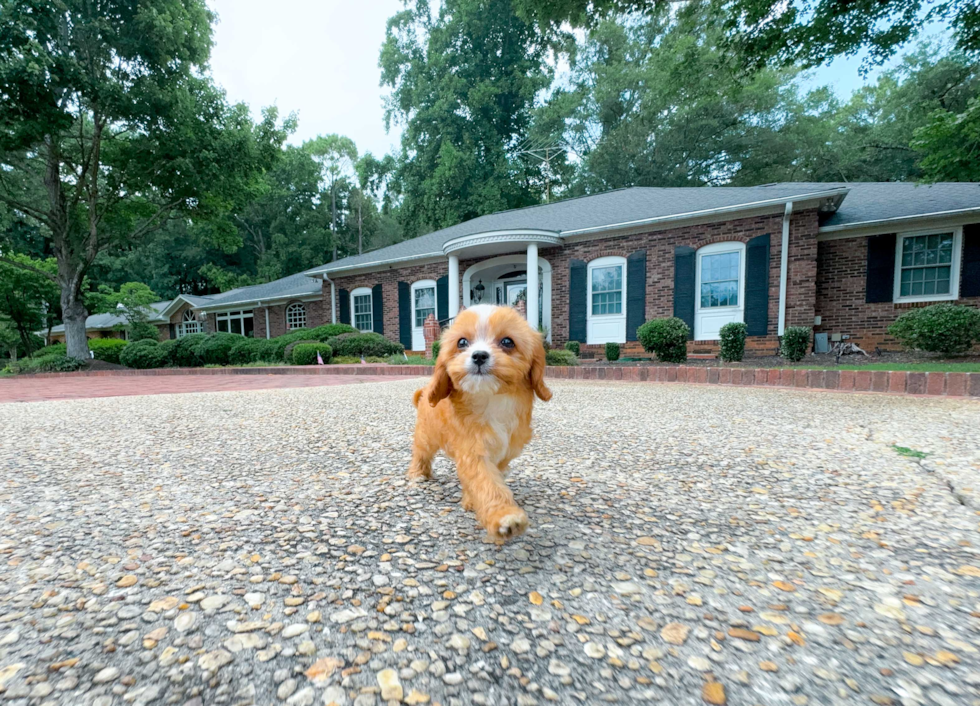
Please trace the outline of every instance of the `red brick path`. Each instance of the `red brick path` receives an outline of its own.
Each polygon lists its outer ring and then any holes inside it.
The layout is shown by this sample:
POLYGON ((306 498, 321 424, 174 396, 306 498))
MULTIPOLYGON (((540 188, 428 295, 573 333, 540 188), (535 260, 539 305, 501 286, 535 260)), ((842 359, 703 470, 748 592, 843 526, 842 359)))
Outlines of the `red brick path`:
POLYGON ((156 375, 152 376, 84 376, 38 377, 30 376, 0 380, 0 403, 142 395, 274 389, 342 385, 390 380, 391 376, 363 375, 156 375))

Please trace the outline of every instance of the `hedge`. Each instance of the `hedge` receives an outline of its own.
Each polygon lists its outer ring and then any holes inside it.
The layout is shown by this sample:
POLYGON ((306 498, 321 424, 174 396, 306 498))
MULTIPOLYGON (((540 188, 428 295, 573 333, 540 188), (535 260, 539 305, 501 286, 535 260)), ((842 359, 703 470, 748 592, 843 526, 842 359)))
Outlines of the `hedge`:
POLYGON ((332 352, 331 348, 328 344, 320 342, 312 343, 300 343, 295 345, 291 352, 291 360, 294 365, 312 365, 318 363, 317 356, 319 353, 324 363, 329 362, 332 352))
POLYGON ((146 339, 129 344, 120 354, 120 363, 125 366, 136 369, 145 369, 158 368, 166 366, 174 349, 173 345, 163 346, 156 341, 149 339, 146 339))
POLYGON ((109 338, 103 339, 89 339, 88 345, 94 359, 116 364, 119 364, 121 352, 127 347, 128 342, 122 339, 109 338))
POLYGON ((563 349, 557 350, 550 350, 546 352, 546 365, 553 366, 575 366, 579 363, 578 359, 572 351, 563 349))
POLYGON ((205 338, 198 340, 194 348, 194 352, 203 365, 228 365, 230 351, 234 345, 241 341, 244 337, 238 334, 222 332, 216 332, 205 336, 205 338))
POLYGON ((907 348, 939 353, 946 357, 959 353, 969 351, 980 338, 980 310, 972 307, 949 304, 939 304, 919 309, 913 309, 903 314, 889 327, 888 332, 907 348))
POLYGON ((687 358, 687 341, 690 334, 690 329, 684 321, 676 317, 652 319, 637 328, 637 336, 646 351, 655 353, 658 359, 664 362, 677 363, 685 362, 687 358))
POLYGON ((3 371, 18 374, 24 374, 54 372, 73 372, 85 367, 86 363, 81 360, 56 353, 48 353, 44 355, 24 359, 10 363, 3 371))
POLYGON ((392 342, 379 333, 346 333, 332 338, 327 341, 335 355, 344 356, 369 357, 381 357, 385 358, 391 355, 404 352, 404 347, 399 343, 392 342))

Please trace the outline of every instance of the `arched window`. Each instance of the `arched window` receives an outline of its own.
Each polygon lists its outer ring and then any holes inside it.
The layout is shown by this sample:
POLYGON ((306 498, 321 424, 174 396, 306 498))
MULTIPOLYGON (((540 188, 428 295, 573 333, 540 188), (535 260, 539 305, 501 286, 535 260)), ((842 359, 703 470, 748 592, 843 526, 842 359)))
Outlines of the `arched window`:
POLYGON ((180 322, 176 327, 176 337, 181 338, 184 336, 203 332, 203 326, 197 319, 193 311, 189 309, 184 311, 180 322))
POLYGON ((286 309, 286 323, 287 329, 292 329, 303 328, 306 326, 307 316, 305 304, 297 302, 289 305, 286 309))

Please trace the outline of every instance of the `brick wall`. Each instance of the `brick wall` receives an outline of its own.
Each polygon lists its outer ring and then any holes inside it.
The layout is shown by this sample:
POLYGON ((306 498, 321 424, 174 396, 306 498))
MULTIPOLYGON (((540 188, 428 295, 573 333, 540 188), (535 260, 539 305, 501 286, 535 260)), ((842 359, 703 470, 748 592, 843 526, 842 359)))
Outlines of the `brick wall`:
MULTIPOLYGON (((868 237, 861 237, 819 242, 816 284, 816 314, 821 316, 821 325, 814 328, 816 332, 849 334, 854 342, 868 351, 876 346, 884 350, 900 350, 900 344, 886 332, 888 327, 907 309, 928 306, 935 302, 913 303, 898 303, 894 302, 866 303, 866 271, 868 237)), ((980 307, 980 297, 958 299, 958 302, 980 307)))
POLYGON ((266 338, 266 312, 268 308, 269 320, 269 327, 272 333, 269 337, 273 338, 287 333, 286 322, 286 308, 294 303, 302 303, 306 308, 306 328, 312 328, 325 324, 331 323, 329 293, 325 297, 314 301, 290 301, 280 305, 265 307, 254 307, 253 312, 253 337, 258 338, 266 338))

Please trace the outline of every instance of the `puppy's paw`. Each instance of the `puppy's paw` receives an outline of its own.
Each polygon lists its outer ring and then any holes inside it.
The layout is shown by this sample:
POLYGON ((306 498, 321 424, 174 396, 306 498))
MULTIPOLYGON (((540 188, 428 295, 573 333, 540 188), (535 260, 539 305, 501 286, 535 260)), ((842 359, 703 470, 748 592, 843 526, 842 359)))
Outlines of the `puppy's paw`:
POLYGON ((467 493, 463 492, 461 499, 461 504, 462 508, 466 511, 471 511, 475 510, 475 505, 472 500, 467 493))
POLYGON ((431 466, 426 467, 412 463, 407 473, 407 479, 411 481, 427 480, 432 478, 431 466))
POLYGON ((520 536, 527 529, 529 522, 527 515, 523 510, 517 509, 517 511, 505 515, 495 522, 491 528, 491 532, 497 542, 502 543, 520 536))

